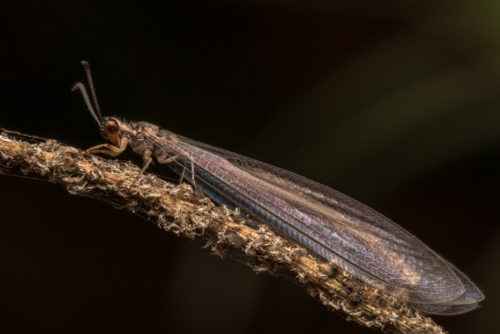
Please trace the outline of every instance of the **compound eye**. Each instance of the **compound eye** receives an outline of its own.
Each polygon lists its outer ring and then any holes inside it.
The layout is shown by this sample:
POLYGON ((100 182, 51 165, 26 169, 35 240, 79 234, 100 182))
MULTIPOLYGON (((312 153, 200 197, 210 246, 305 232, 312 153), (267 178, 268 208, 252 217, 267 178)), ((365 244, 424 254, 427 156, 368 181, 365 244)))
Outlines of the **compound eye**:
POLYGON ((112 119, 109 119, 105 121, 103 126, 105 130, 109 133, 115 133, 118 131, 119 127, 119 126, 116 120, 112 119))

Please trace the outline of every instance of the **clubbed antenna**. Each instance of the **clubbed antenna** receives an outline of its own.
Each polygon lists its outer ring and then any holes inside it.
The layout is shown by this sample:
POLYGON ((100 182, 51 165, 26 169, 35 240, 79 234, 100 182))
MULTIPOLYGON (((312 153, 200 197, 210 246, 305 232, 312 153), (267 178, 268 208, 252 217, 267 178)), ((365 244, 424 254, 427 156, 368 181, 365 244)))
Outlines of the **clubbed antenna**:
POLYGON ((91 94, 97 114, 99 117, 99 119, 102 119, 102 115, 100 111, 100 109, 95 91, 91 72, 89 63, 87 61, 83 60, 82 59, 81 63, 85 71, 87 78, 91 94))
POLYGON ((99 127, 101 126, 101 121, 96 114, 92 105, 85 87, 81 82, 77 82, 72 88, 72 91, 79 90, 81 93, 87 107, 92 116, 96 121, 99 127))
POLYGON ((91 92, 93 104, 93 106, 91 102, 86 89, 83 83, 78 82, 72 87, 72 91, 78 90, 80 91, 88 109, 94 119, 95 119, 99 126, 101 126, 102 116, 95 91, 91 72, 89 63, 82 59, 81 63, 83 67, 86 74, 89 87, 91 92))

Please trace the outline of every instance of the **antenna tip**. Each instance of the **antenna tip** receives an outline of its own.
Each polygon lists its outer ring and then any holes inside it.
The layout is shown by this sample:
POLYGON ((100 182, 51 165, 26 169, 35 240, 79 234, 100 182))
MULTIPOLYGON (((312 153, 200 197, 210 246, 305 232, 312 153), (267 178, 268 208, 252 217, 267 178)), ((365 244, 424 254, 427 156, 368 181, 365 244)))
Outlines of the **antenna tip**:
POLYGON ((85 60, 83 60, 80 62, 82 66, 86 69, 90 68, 89 67, 89 63, 85 60))
POLYGON ((77 82, 72 86, 71 91, 76 91, 77 89, 81 89, 80 85, 81 86, 84 85, 80 82, 77 82))

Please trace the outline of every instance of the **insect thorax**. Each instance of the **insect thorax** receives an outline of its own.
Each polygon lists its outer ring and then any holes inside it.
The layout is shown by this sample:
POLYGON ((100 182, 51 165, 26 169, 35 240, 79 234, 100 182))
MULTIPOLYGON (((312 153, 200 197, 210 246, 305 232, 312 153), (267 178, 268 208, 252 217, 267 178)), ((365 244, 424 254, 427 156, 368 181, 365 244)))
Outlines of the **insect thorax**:
POLYGON ((152 150, 153 156, 158 157, 163 156, 168 152, 164 152, 164 147, 160 147, 159 142, 166 142, 175 140, 175 135, 169 131, 161 128, 159 126, 146 122, 131 122, 127 124, 133 131, 127 133, 129 144, 133 151, 142 156, 146 150, 152 150))

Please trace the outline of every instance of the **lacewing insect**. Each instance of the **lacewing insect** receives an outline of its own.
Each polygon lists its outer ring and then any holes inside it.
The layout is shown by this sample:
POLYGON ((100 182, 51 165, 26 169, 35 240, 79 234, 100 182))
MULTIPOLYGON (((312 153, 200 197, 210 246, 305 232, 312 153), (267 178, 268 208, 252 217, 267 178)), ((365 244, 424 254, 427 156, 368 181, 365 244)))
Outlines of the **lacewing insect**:
POLYGON ((237 207, 254 219, 265 223, 285 237, 303 246, 318 256, 335 264, 353 274, 365 282, 405 300, 411 307, 425 313, 450 315, 463 313, 475 309, 484 297, 481 291, 464 274, 406 230, 372 209, 337 191, 298 175, 253 159, 180 136, 149 123, 143 122, 127 122, 115 117, 103 117, 98 104, 89 65, 86 61, 82 61, 92 97, 93 105, 82 82, 76 83, 72 89, 80 91, 91 114, 99 126, 102 136, 110 142, 89 148, 87 153, 101 153, 114 157, 120 154, 129 146, 143 158, 144 164, 134 183, 155 158, 160 164, 166 164, 183 178, 217 202, 232 208, 237 207))

